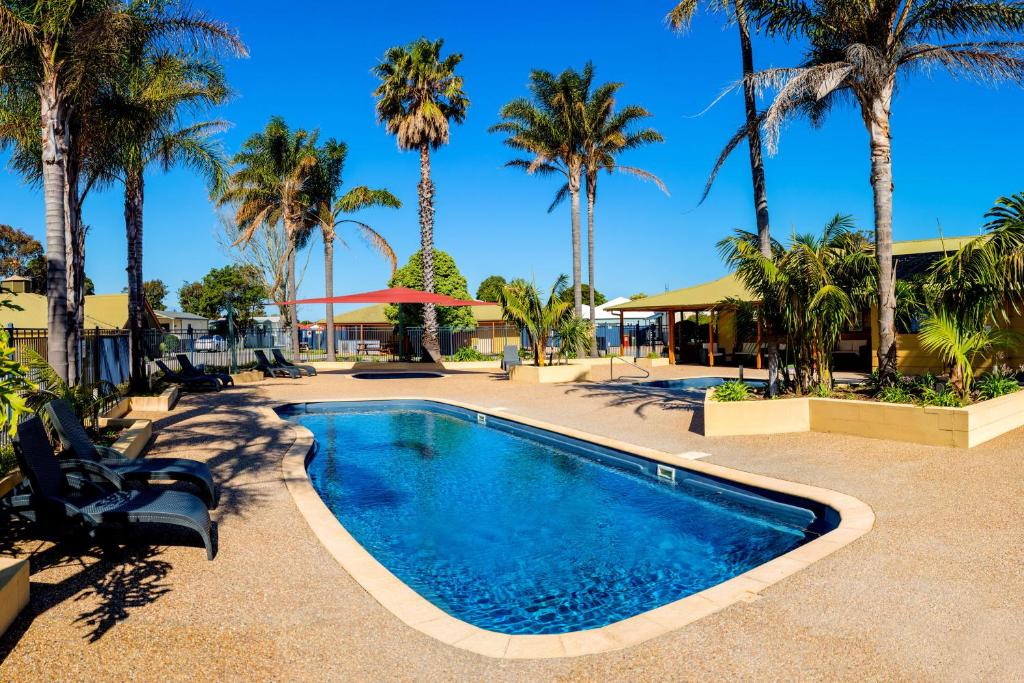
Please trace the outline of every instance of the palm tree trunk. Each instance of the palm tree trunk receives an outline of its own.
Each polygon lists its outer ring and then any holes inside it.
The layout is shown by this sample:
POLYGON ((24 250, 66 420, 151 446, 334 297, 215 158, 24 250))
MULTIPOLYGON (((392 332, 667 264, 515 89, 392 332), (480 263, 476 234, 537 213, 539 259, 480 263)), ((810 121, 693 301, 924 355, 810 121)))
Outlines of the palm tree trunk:
MULTIPOLYGON (((433 198, 434 190, 430 174, 429 144, 423 143, 420 147, 421 179, 419 185, 419 215, 421 234, 421 254, 424 290, 431 293, 435 292, 433 246, 433 198)), ((438 335, 438 324, 436 310, 434 304, 425 304, 423 311, 424 327, 421 346, 431 362, 439 362, 441 357, 438 335)))
POLYGON ((124 212, 127 246, 128 308, 128 320, 131 366, 130 383, 132 391, 142 391, 146 388, 143 334, 144 289, 143 284, 143 224, 144 182, 142 170, 134 169, 127 172, 125 179, 124 212))
POLYGON ((571 198, 572 244, 573 285, 574 305, 574 313, 576 317, 580 317, 582 312, 581 267, 581 238, 580 215, 580 171, 570 171, 569 188, 571 198))
POLYGON ((870 137, 871 159, 871 182, 874 198, 876 256, 878 263, 878 308, 879 346, 877 350, 880 376, 887 380, 895 376, 896 369, 895 318, 895 275, 892 256, 892 209, 893 185, 891 150, 890 112, 892 89, 891 85, 883 89, 881 95, 862 105, 862 112, 870 137))
MULTIPOLYGON (((292 301, 297 298, 296 265, 296 255, 297 247, 292 237, 292 242, 289 248, 287 264, 287 300, 292 301)), ((298 357, 299 347, 299 338, 297 308, 297 304, 290 304, 288 307, 289 329, 289 334, 291 349, 293 357, 298 357)), ((290 231, 288 233, 294 235, 294 232, 290 231)))
POLYGON ((754 73, 753 54, 746 7, 746 0, 735 0, 734 7, 740 36, 744 85, 744 96, 748 143, 760 252, 767 258, 771 258, 771 242, 769 224, 769 217, 762 147, 754 87, 748 78, 754 73))
POLYGON ((41 109, 42 166, 46 229, 47 299, 48 331, 47 360, 62 380, 68 380, 67 324, 68 320, 65 222, 66 156, 69 145, 68 106, 56 82, 56 78, 52 76, 39 85, 41 109))
POLYGON ((598 357, 596 334, 595 289, 594 279, 595 275, 594 250, 594 211, 596 200, 596 173, 587 175, 586 182, 587 205, 588 215, 588 232, 587 237, 588 259, 589 318, 591 330, 591 346, 590 353, 591 357, 598 357))
MULTIPOLYGON (((324 238, 324 248, 325 296, 329 298, 333 297, 333 239, 329 238, 324 238)), ((331 362, 336 361, 334 312, 332 303, 326 303, 326 332, 327 338, 326 343, 327 361, 331 362)))
POLYGON ((82 349, 81 341, 84 337, 84 227, 82 221, 78 184, 80 173, 80 162, 73 146, 69 146, 66 156, 65 171, 65 253, 67 300, 67 332, 66 343, 68 350, 68 381, 72 386, 83 382, 82 349))

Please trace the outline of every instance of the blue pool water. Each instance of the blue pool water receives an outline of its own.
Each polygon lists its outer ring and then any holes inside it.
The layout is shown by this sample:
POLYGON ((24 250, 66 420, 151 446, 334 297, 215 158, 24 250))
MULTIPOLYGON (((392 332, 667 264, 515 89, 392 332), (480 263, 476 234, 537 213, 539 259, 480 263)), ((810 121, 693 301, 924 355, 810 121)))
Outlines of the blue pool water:
POLYGON ((421 401, 300 404, 280 410, 283 416, 311 429, 319 445, 307 466, 313 486, 346 529, 383 565, 422 596, 455 617, 485 629, 508 634, 555 634, 600 627, 682 598, 740 574, 825 532, 824 512, 807 501, 776 498, 678 469, 675 484, 657 479, 654 462, 490 416, 480 425, 477 414, 441 404, 421 401))
MULTIPOLYGON (((703 393, 706 389, 718 386, 727 381, 731 381, 736 378, 708 377, 701 377, 697 378, 691 378, 649 381, 635 383, 639 386, 666 389, 670 391, 703 393)), ((763 388, 768 382, 761 380, 744 380, 746 384, 756 388, 763 388)))

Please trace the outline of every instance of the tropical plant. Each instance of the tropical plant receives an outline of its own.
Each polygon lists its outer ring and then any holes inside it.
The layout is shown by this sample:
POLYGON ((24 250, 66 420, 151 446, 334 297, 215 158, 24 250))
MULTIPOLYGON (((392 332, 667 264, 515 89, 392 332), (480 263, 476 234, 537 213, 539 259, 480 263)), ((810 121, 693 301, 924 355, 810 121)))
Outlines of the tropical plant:
POLYGON ((713 396, 714 400, 721 402, 747 401, 751 393, 751 389, 749 385, 742 381, 738 380, 724 382, 716 387, 713 396))
MULTIPOLYGON (((374 93, 377 99, 376 110, 378 121, 383 122, 388 133, 394 135, 401 150, 417 150, 420 157, 419 214, 424 291, 435 292, 433 227, 434 223, 434 187, 431 177, 430 152, 448 143, 451 123, 459 124, 464 120, 469 101, 463 90, 463 78, 455 72, 463 56, 456 52, 441 58, 443 40, 430 41, 422 37, 408 45, 391 47, 373 71, 381 81, 374 93)), ((437 314, 433 303, 424 306, 424 331, 422 343, 431 361, 440 361, 437 314)))
POLYGON ((451 356, 451 360, 455 362, 461 362, 484 361, 489 360, 489 357, 472 346, 464 346, 459 349, 451 356))
MULTIPOLYGON (((821 383, 832 386, 832 355, 842 330, 862 311, 875 287, 875 274, 870 243, 856 231, 851 217, 836 215, 825 227, 820 235, 794 235, 788 248, 773 240, 773 258, 766 258, 760 253, 759 235, 741 230, 719 242, 718 249, 726 263, 735 270, 737 277, 761 303, 758 313, 768 336, 785 340, 792 357, 795 373, 792 389, 802 394, 821 383)), ((722 307, 736 308, 740 302, 725 300, 722 307)))
MULTIPOLYGON (((317 150, 319 161, 310 180, 310 192, 314 198, 313 205, 324 244, 325 297, 329 299, 334 296, 333 284, 334 242, 338 238, 337 229, 346 224, 354 226, 358 235, 369 245, 389 261, 393 275, 397 266, 397 258, 391 246, 383 236, 366 223, 345 216, 372 207, 401 208, 401 202, 387 189, 372 189, 366 186, 354 187, 342 196, 338 196, 343 183, 342 177, 347 153, 347 145, 331 139, 317 150)), ((333 302, 326 305, 327 358, 333 360, 336 354, 333 302)), ((347 244, 341 238, 342 246, 347 244)))
POLYGON ((980 377, 975 384, 978 395, 982 400, 988 400, 1019 391, 1020 385, 1014 374, 1003 368, 997 366, 980 377))
POLYGON ((920 404, 925 406, 942 407, 963 407, 967 399, 952 391, 947 388, 939 389, 924 386, 921 390, 920 404))
POLYGON ((555 330, 559 345, 559 355, 564 358, 578 358, 584 356, 591 348, 594 342, 594 329, 589 320, 575 316, 565 318, 555 330))
POLYGON ((95 425, 101 411, 109 407, 120 395, 118 387, 111 383, 103 380, 90 384, 69 385, 43 357, 31 349, 25 349, 28 379, 36 386, 24 396, 25 407, 37 413, 45 405, 54 400, 62 400, 68 403, 76 415, 86 424, 95 425))
POLYGON ((563 274, 557 278, 544 301, 535 283, 520 281, 515 281, 502 288, 499 300, 504 320, 516 325, 528 337, 536 365, 542 366, 546 365, 545 350, 553 335, 572 317, 572 304, 563 300, 561 296, 568 283, 568 276, 563 274))
POLYGON ((506 166, 525 170, 527 174, 547 175, 558 174, 566 179, 549 208, 549 212, 564 199, 565 194, 569 195, 571 208, 572 283, 574 314, 580 316, 582 311, 580 227, 580 193, 584 163, 582 144, 584 131, 581 111, 593 80, 593 66, 589 62, 580 73, 569 68, 557 76, 545 70, 534 70, 530 76, 530 98, 518 98, 504 105, 499 112, 502 122, 490 127, 491 132, 505 133, 505 145, 529 156, 508 161, 506 166))
POLYGON ((891 403, 910 404, 914 402, 914 396, 903 385, 890 384, 882 387, 876 395, 876 397, 880 402, 891 403))
POLYGON ((999 39, 1024 29, 1024 4, 1008 0, 975 1, 869 0, 757 0, 756 21, 770 34, 807 40, 803 62, 795 68, 776 68, 758 72, 743 80, 760 88, 775 87, 779 90, 763 116, 770 151, 775 148, 781 126, 792 116, 805 115, 817 126, 837 101, 856 101, 869 136, 878 283, 877 291, 879 342, 877 353, 883 378, 892 378, 896 371, 895 322, 896 307, 892 220, 893 181, 890 118, 898 77, 933 67, 944 68, 955 76, 968 76, 983 82, 1002 80, 1024 82, 1024 61, 1018 56, 1024 44, 1018 40, 999 39))
POLYGON ((969 318, 957 315, 952 311, 940 306, 932 310, 929 316, 922 321, 918 335, 922 350, 937 354, 950 369, 950 385, 963 398, 969 398, 976 365, 981 359, 990 357, 994 352, 1007 346, 1020 337, 1011 330, 976 324, 969 318))
MULTIPOLYGON (((14 359, 14 349, 9 340, 7 334, 0 334, 0 428, 6 427, 9 433, 13 435, 21 415, 32 411, 24 396, 35 389, 35 385, 29 380, 27 368, 14 359)), ((7 471, 4 467, 0 467, 0 475, 7 471)))
MULTIPOLYGON (((753 50, 750 29, 749 0, 709 0, 705 3, 708 10, 724 10, 730 13, 739 31, 743 79, 743 91, 745 111, 745 122, 720 156, 704 190, 705 199, 719 169, 732 151, 743 139, 747 140, 748 144, 759 247, 763 256, 771 258, 771 244, 770 227, 759 116, 757 106, 755 87, 751 77, 754 73, 753 50)), ((678 2, 666 18, 672 29, 682 31, 688 28, 700 4, 699 0, 684 0, 678 2)))
MULTIPOLYGON (((314 198, 309 191, 309 184, 319 160, 317 145, 318 131, 291 130, 282 117, 273 116, 264 130, 249 137, 232 160, 235 168, 218 200, 219 205, 229 204, 236 206, 235 221, 241 231, 237 244, 243 247, 264 224, 282 223, 288 244, 285 281, 286 300, 293 301, 297 298, 296 255, 308 239, 315 223, 314 198)), ((291 304, 286 310, 292 348, 298 348, 297 305, 291 304)))

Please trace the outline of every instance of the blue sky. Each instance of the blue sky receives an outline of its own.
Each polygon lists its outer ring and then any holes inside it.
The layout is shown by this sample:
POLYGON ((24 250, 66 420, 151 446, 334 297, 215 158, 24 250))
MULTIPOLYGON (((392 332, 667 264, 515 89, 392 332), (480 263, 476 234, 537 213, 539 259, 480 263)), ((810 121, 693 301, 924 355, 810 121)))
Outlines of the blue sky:
MULTIPOLYGON (((470 284, 470 294, 486 275, 535 277, 543 286, 571 268, 568 206, 545 213, 558 183, 502 167, 512 156, 499 137, 487 133, 503 103, 524 93, 531 68, 557 71, 593 60, 599 80, 624 81, 620 102, 646 105, 666 143, 628 154, 622 161, 654 172, 668 184, 671 197, 630 176, 601 176, 597 213, 597 289, 611 296, 658 292, 700 282, 725 273, 713 245, 733 228, 753 228, 749 171, 744 147, 728 162, 707 202, 695 205, 717 153, 742 119, 742 99, 730 94, 705 114, 697 116, 740 73, 737 32, 715 15, 698 18, 688 35, 676 36, 661 21, 670 4, 594 1, 582 12, 576 3, 389 2, 385 8, 370 3, 278 2, 217 3, 199 0, 194 5, 236 26, 252 54, 226 65, 236 97, 215 115, 233 122, 222 140, 230 153, 276 113, 296 127, 316 128, 349 144, 346 184, 389 187, 406 205, 400 210, 374 210, 361 215, 389 239, 403 262, 419 246, 416 207, 417 155, 400 151, 374 118, 372 67, 387 48, 422 36, 445 38, 447 49, 464 53, 461 69, 471 103, 466 122, 452 131, 451 144, 434 155, 437 247, 451 253, 470 284)), ((894 105, 895 237, 900 240, 935 236, 939 223, 946 235, 978 233, 983 214, 997 196, 1024 190, 1019 129, 1024 93, 1012 85, 984 87, 938 73, 919 73, 903 84, 894 105)), ((857 111, 838 109, 820 131, 798 122, 785 129, 778 154, 767 161, 767 178, 773 233, 816 230, 835 212, 852 214, 864 229, 872 226, 867 137, 857 111)), ((215 240, 219 222, 202 182, 182 171, 149 174, 145 210, 145 278, 162 278, 172 290, 167 304, 177 308, 177 287, 228 261, 215 240)), ((125 284, 125 242, 119 186, 87 200, 87 270, 100 292, 120 291, 125 284)), ((340 294, 384 287, 390 271, 380 258, 354 238, 335 254, 335 291, 340 294)), ((7 170, 0 172, 0 220, 43 238, 43 207, 40 194, 7 170)), ((758 67, 792 65, 800 55, 797 46, 761 41, 755 46, 758 67)), ((322 246, 315 242, 299 295, 323 294, 322 246)))

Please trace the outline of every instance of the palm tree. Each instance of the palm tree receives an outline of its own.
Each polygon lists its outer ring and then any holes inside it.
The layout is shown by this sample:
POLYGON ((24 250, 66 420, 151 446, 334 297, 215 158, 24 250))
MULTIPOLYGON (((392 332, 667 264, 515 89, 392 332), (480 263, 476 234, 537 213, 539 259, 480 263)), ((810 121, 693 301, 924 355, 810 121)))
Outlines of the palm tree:
MULTIPOLYGON (((801 394, 819 383, 831 387, 832 355, 843 327, 861 312, 875 286, 875 271, 871 244, 856 230, 850 217, 837 215, 825 227, 820 235, 795 235, 787 249, 774 240, 771 257, 764 257, 760 251, 760 236, 754 232, 738 231, 718 243, 719 252, 746 288, 760 299, 758 314, 769 335, 787 340, 796 376, 790 386, 801 394)), ((733 307, 737 302, 727 301, 723 305, 733 307)))
MULTIPOLYGON (((595 305, 594 214, 597 192, 597 179, 600 171, 627 173, 653 182, 664 192, 668 194, 665 184, 653 174, 640 168, 618 164, 616 157, 621 153, 647 144, 663 142, 662 135, 652 128, 633 130, 633 126, 642 120, 651 116, 649 111, 637 105, 628 105, 615 112, 615 95, 623 83, 608 83, 598 87, 584 99, 583 118, 582 150, 584 161, 584 174, 588 216, 587 243, 588 257, 589 315, 591 327, 595 326, 596 320, 595 305)), ((596 337, 592 338, 591 356, 597 356, 596 337)))
MULTIPOLYGON (((550 337, 571 320, 579 321, 579 316, 573 316, 571 306, 562 296, 568 282, 568 277, 563 274, 554 283, 544 303, 535 283, 516 280, 500 289, 499 302, 505 320, 516 325, 527 334, 533 352, 536 365, 545 366, 545 348, 550 337)), ((575 344, 581 333, 580 327, 576 325, 566 330, 575 344)), ((589 346, 589 337, 584 343, 589 346)))
MULTIPOLYGON (((323 238, 324 252, 325 298, 333 298, 333 281, 334 243, 337 238, 337 228, 344 224, 353 224, 362 239, 391 263, 392 276, 397 268, 397 258, 388 241, 368 224, 344 216, 372 207, 401 208, 401 202, 387 189, 372 189, 366 186, 354 187, 342 196, 338 197, 343 182, 342 177, 348 147, 344 143, 330 140, 319 150, 320 159, 310 188, 316 199, 317 222, 323 238)), ((333 303, 326 303, 327 360, 332 361, 336 358, 334 316, 333 303)))
MULTIPOLYGON (((433 234, 434 214, 433 200, 434 188, 431 178, 430 152, 449 142, 450 123, 459 124, 464 120, 469 101, 463 90, 463 79, 455 71, 462 58, 461 54, 453 53, 441 59, 442 40, 430 41, 422 37, 406 46, 397 46, 389 49, 373 71, 381 81, 374 94, 377 99, 376 109, 378 121, 384 123, 388 133, 394 135, 401 150, 418 150, 420 155, 419 214, 424 283, 425 291, 434 292, 433 234)), ((432 303, 424 306, 423 348, 434 363, 441 358, 436 310, 432 303)))
MULTIPOLYGON (((759 245, 762 255, 768 258, 771 254, 770 226, 759 116, 757 109, 755 88, 749 77, 754 73, 753 52, 751 39, 748 0, 710 0, 706 3, 709 9, 731 9, 739 32, 742 64, 745 113, 745 124, 738 135, 720 158, 705 190, 706 197, 718 168, 736 143, 745 138, 748 144, 759 245)), ((680 32, 688 28, 700 3, 696 0, 679 1, 666 18, 671 28, 680 32)))
POLYGON ((165 170, 181 163, 205 176, 214 195, 224 191, 227 176, 226 161, 220 147, 211 141, 210 135, 224 127, 221 121, 204 121, 180 125, 180 115, 184 109, 195 110, 222 103, 227 94, 222 68, 215 62, 184 57, 162 51, 153 53, 127 66, 123 75, 101 98, 98 108, 103 113, 104 141, 91 170, 95 175, 122 180, 124 187, 124 211, 128 253, 127 261, 129 330, 131 353, 131 383, 133 391, 145 389, 143 338, 143 215, 145 170, 155 163, 165 170))
MULTIPOLYGON (((244 245, 262 225, 283 222, 289 245, 286 279, 287 301, 296 299, 296 254, 309 236, 310 229, 314 224, 314 200, 308 186, 319 161, 317 146, 318 132, 299 129, 291 131, 281 116, 271 118, 263 132, 254 134, 244 142, 241 151, 232 159, 235 168, 218 200, 219 204, 236 204, 235 220, 242 232, 236 243, 244 245)), ((288 310, 288 322, 292 351, 298 350, 297 305, 291 304, 288 310)))
POLYGON ((945 68, 953 75, 974 77, 981 81, 1024 80, 1024 61, 1017 56, 1024 46, 1023 42, 997 39, 979 40, 985 35, 996 37, 1024 29, 1024 4, 1003 0, 951 2, 927 2, 916 0, 757 0, 756 16, 769 34, 806 38, 808 42, 803 62, 796 68, 767 69, 744 80, 757 87, 779 86, 778 92, 763 116, 771 152, 775 148, 781 124, 793 115, 806 115, 817 125, 833 105, 845 98, 857 102, 869 137, 878 277, 879 371, 884 381, 890 381, 896 375, 894 267, 892 249, 892 209, 893 187, 890 116, 898 76, 934 66, 945 68))
MULTIPOLYGON (((575 314, 580 317, 582 304, 580 222, 580 192, 584 167, 582 110, 593 79, 593 66, 588 62, 581 73, 569 68, 557 76, 542 70, 534 70, 530 76, 531 98, 519 98, 508 103, 499 111, 502 122, 491 127, 490 132, 506 133, 505 145, 526 153, 532 157, 510 160, 505 166, 524 169, 528 174, 550 175, 559 174, 565 177, 565 192, 569 195, 571 206, 573 281, 573 297, 575 314)), ((549 212, 564 199, 564 193, 559 191, 550 207, 549 212)))

